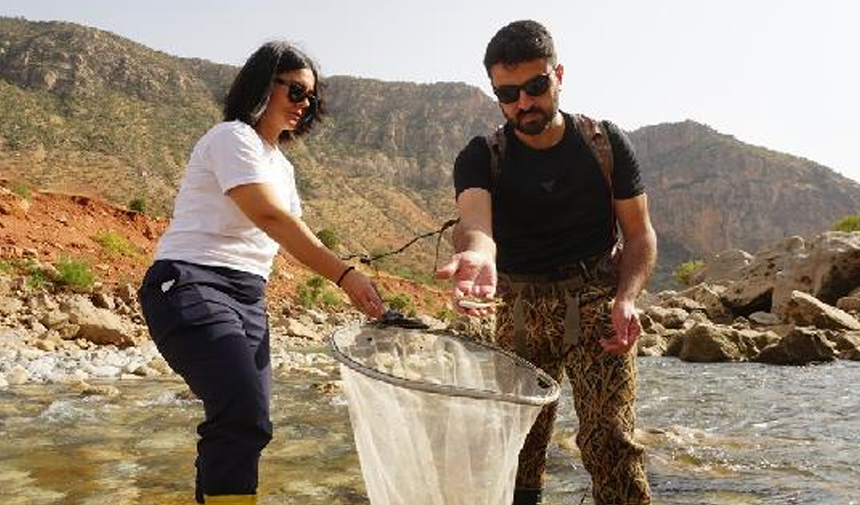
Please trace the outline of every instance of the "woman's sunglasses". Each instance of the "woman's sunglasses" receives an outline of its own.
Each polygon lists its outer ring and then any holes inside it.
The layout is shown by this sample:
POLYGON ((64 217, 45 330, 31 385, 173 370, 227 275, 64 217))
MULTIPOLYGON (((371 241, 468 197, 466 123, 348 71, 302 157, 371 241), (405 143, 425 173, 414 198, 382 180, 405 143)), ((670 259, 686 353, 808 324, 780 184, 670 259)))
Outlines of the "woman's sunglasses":
POLYGON ((287 87, 287 96, 290 101, 294 103, 300 103, 307 99, 312 104, 316 101, 316 97, 313 91, 307 89, 299 83, 287 81, 281 78, 275 78, 274 81, 287 87))
POLYGON ((492 88, 500 103, 507 104, 513 103, 519 100, 521 90, 531 97, 537 97, 542 95, 548 90, 550 83, 550 75, 546 73, 534 77, 522 84, 518 85, 503 85, 492 88))

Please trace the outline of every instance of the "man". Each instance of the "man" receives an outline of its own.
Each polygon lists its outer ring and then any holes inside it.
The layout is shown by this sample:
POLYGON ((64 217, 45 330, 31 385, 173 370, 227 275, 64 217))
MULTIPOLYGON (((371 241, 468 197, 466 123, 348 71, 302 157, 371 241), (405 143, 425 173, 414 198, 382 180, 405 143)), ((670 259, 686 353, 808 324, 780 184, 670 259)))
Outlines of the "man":
MULTIPOLYGON (((500 29, 487 46, 484 63, 506 121, 493 163, 489 138, 476 137, 460 153, 455 163, 454 176, 460 220, 454 232, 455 255, 437 274, 441 278, 453 278, 455 306, 469 315, 484 316, 493 310, 472 304, 457 305, 466 298, 491 298, 497 287, 502 299, 496 319, 496 342, 542 368, 557 380, 565 371, 571 383, 580 426, 577 439, 585 468, 591 473, 595 504, 650 504, 650 491, 643 465, 643 448, 633 441, 636 385, 635 343, 642 329, 633 303, 648 278, 656 257, 656 238, 648 216, 647 201, 632 146, 618 127, 608 122, 599 123, 558 111, 564 70, 557 60, 551 34, 536 21, 516 21, 500 29), (615 238, 618 222, 624 239, 615 238)), ((520 452, 514 504, 540 504, 546 464, 546 449, 550 439, 557 405, 543 409, 520 452)))

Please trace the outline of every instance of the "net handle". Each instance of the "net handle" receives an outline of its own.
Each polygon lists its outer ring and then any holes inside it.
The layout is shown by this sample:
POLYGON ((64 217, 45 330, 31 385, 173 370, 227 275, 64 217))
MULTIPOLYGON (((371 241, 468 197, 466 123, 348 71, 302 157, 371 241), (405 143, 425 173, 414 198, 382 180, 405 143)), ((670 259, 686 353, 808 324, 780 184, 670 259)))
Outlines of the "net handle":
MULTIPOLYGON (((505 355, 519 365, 536 372, 540 384, 547 384, 547 394, 541 397, 531 396, 521 396, 490 391, 426 383, 395 376, 364 365, 354 360, 342 351, 336 340, 337 335, 342 332, 355 331, 360 326, 352 325, 336 329, 328 339, 335 359, 342 364, 355 371, 370 378, 408 389, 441 395, 503 402, 522 405, 543 406, 557 401, 560 393, 560 386, 556 381, 542 370, 524 359, 499 347, 482 342, 465 338, 457 335, 445 333, 441 335, 505 355)), ((429 333, 425 330, 401 329, 408 333, 429 333)))

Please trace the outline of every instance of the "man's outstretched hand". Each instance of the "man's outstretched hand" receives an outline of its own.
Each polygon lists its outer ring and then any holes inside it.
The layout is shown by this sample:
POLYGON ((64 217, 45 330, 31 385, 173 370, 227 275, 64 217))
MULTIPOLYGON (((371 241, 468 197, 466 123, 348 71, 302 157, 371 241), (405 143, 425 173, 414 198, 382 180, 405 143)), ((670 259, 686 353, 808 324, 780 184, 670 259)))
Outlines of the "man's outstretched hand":
POLYGON ((467 308, 460 304, 461 300, 472 299, 479 301, 492 299, 495 293, 497 281, 497 274, 494 259, 473 251, 465 251, 453 255, 451 261, 437 270, 436 275, 438 279, 451 279, 453 283, 452 297, 455 309, 459 312, 474 316, 482 317, 494 312, 492 305, 467 308))

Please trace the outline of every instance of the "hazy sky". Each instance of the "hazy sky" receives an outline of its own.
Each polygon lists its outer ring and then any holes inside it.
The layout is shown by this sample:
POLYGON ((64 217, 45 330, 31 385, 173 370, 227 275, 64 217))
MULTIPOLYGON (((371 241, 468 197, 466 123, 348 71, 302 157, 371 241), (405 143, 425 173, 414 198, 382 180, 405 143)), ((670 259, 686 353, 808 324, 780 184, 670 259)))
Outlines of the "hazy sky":
POLYGON ((462 81, 490 90, 481 62, 486 44, 496 30, 511 20, 531 18, 545 23, 554 35, 560 62, 566 66, 561 108, 610 119, 629 131, 644 125, 693 119, 749 143, 812 159, 860 182, 860 150, 856 145, 860 124, 860 2, 845 0, 620 0, 605 2, 573 0, 457 0, 414 1, 410 0, 311 0, 300 2, 257 0, 2 0, 0 14, 38 20, 68 20, 114 32, 170 54, 238 65, 266 39, 283 38, 297 43, 319 62, 325 75, 345 74, 382 79, 419 82, 462 81))

